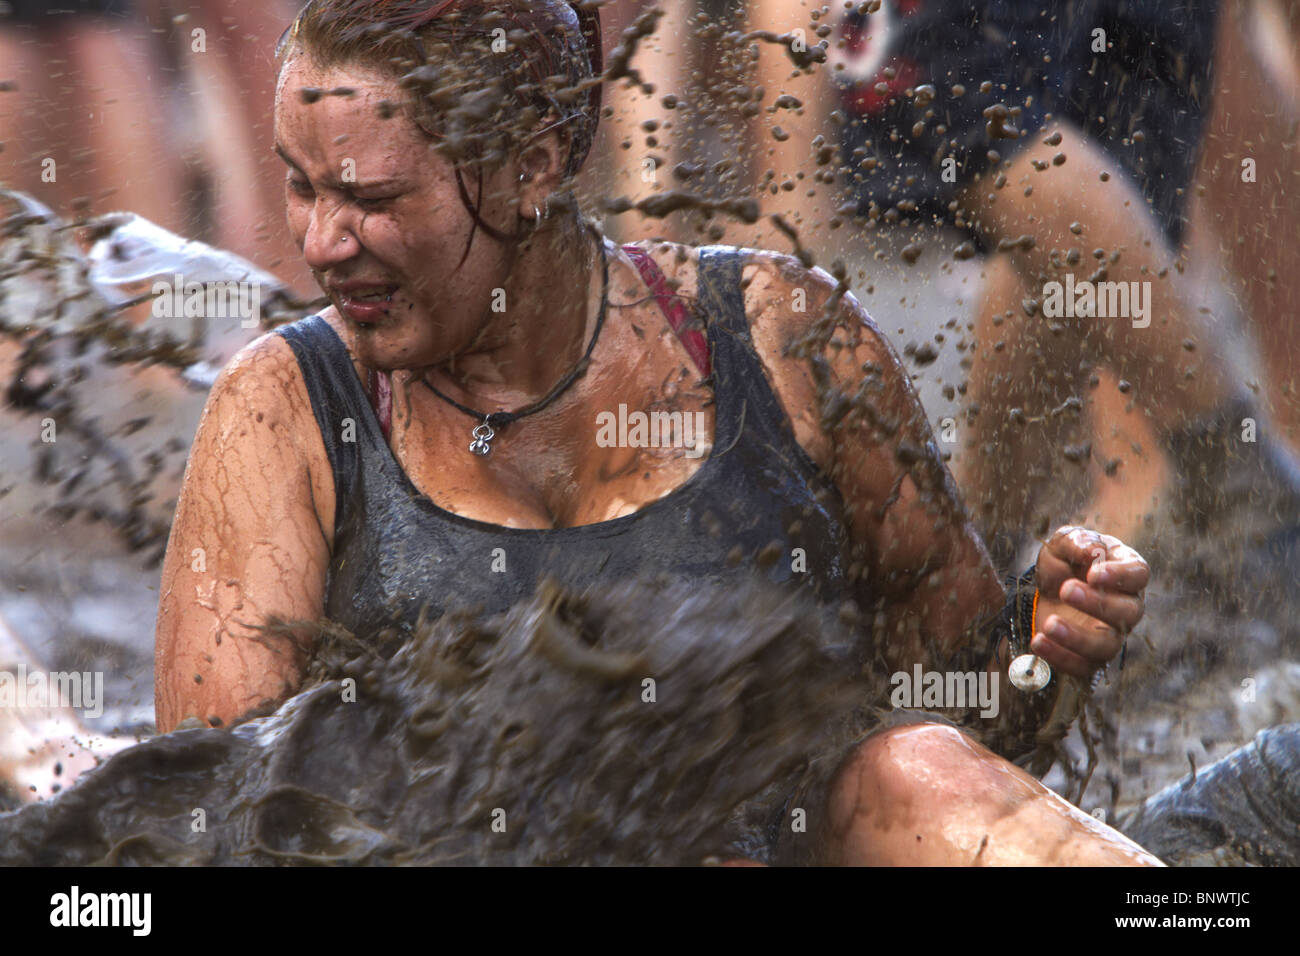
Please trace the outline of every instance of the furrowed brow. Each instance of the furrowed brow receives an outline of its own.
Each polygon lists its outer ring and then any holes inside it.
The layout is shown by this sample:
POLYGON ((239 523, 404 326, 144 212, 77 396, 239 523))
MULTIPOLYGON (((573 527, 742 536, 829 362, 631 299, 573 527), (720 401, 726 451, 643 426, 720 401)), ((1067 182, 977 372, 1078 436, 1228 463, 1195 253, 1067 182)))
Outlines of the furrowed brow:
MULTIPOLYGON (((371 190, 380 190, 403 187, 403 180, 399 177, 394 177, 364 182, 351 182, 344 184, 337 184, 337 188, 341 188, 349 192, 371 190)), ((300 166, 290 157, 285 149, 279 144, 275 144, 274 150, 289 167, 300 174, 306 175, 300 166)))

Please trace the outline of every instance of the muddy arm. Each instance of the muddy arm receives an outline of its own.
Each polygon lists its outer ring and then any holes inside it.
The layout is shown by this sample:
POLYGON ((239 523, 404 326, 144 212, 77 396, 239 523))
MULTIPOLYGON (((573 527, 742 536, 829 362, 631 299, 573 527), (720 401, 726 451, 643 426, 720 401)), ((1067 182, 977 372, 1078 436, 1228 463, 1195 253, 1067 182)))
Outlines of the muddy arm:
POLYGON ((987 668, 998 676, 1002 712, 1018 726, 1037 726, 1048 714, 1050 692, 1031 699, 1011 688, 1005 676, 1006 643, 1002 641, 1000 658, 989 659, 989 630, 983 625, 1002 609, 1006 595, 988 555, 960 501, 955 484, 939 456, 925 412, 896 353, 857 300, 822 269, 804 270, 793 257, 756 251, 747 266, 746 305, 756 345, 801 444, 832 479, 845 501, 864 589, 882 604, 871 642, 880 664, 892 672, 943 668, 965 661, 961 669, 987 668), (805 298, 806 310, 800 314, 792 304, 805 298))
POLYGON ((316 512, 321 496, 313 486, 311 462, 324 458, 319 436, 293 355, 284 340, 270 335, 244 349, 217 381, 207 404, 189 460, 163 570, 156 643, 156 711, 159 732, 171 731, 184 717, 194 716, 212 725, 228 725, 265 702, 283 699, 301 681, 310 639, 269 635, 260 628, 274 618, 313 621, 321 619, 329 552, 326 527, 316 512))

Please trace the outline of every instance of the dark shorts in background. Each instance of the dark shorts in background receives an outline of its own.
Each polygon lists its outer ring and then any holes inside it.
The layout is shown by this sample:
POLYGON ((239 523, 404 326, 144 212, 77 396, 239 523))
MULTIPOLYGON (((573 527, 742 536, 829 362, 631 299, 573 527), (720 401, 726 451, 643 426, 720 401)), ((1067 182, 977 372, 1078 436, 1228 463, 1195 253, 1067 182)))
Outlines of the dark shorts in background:
POLYGON ((874 203, 883 211, 904 203, 901 211, 952 221, 949 205, 974 176, 991 170, 990 148, 1006 158, 1035 139, 1049 113, 1087 131, 1143 193, 1171 245, 1181 240, 1186 194, 1194 176, 1209 103, 1218 0, 1084 0, 1058 4, 1040 0, 887 0, 892 28, 881 30, 881 14, 849 14, 842 24, 851 51, 886 35, 887 64, 898 72, 891 80, 882 73, 840 84, 849 165, 856 168, 864 157, 874 157, 880 165, 873 171, 861 170, 857 193, 862 214, 874 203), (1022 109, 1013 124, 1029 134, 1017 140, 989 138, 984 110, 996 104, 1022 109), (902 91, 929 83, 935 87, 934 116, 914 135, 914 125, 926 114, 902 91), (956 183, 943 182, 941 162, 948 155, 957 160, 956 183), (1107 53, 1092 52, 1094 29, 1106 30, 1107 53), (951 92, 956 83, 966 87, 960 98, 951 92), (882 97, 875 89, 881 81, 889 86, 882 97), (984 81, 994 84, 988 93, 979 92, 984 81))

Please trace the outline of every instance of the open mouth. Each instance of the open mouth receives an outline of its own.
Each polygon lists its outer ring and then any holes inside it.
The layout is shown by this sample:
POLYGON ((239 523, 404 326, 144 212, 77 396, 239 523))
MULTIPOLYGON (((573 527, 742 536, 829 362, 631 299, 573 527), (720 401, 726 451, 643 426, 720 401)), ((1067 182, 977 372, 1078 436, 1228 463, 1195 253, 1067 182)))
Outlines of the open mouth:
POLYGON ((362 292, 338 292, 339 296, 346 301, 373 304, 391 302, 399 287, 394 285, 387 287, 379 287, 362 292))
POLYGON ((362 286, 353 291, 335 290, 339 311, 356 325, 363 327, 371 327, 382 323, 390 313, 391 304, 400 287, 396 286, 380 286, 366 287, 362 286))

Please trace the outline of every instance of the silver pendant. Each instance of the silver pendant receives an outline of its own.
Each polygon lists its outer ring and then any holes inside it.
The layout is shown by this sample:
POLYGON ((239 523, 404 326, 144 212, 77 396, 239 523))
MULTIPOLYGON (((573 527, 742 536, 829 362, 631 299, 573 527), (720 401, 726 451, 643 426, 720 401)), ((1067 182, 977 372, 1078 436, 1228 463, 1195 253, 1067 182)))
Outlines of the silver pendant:
POLYGON ((1011 683, 1019 690, 1030 693, 1040 691, 1047 685, 1051 678, 1051 670, 1047 662, 1033 654, 1024 654, 1016 657, 1011 663, 1008 674, 1011 683))
POLYGON ((489 442, 495 437, 495 432, 486 421, 484 423, 474 428, 472 434, 474 439, 469 446, 469 450, 474 454, 480 456, 487 456, 491 450, 489 442))

